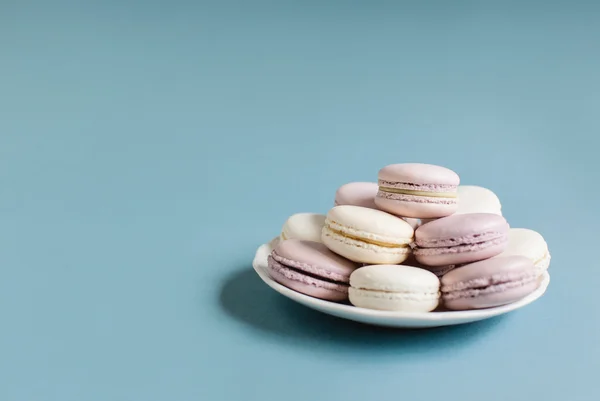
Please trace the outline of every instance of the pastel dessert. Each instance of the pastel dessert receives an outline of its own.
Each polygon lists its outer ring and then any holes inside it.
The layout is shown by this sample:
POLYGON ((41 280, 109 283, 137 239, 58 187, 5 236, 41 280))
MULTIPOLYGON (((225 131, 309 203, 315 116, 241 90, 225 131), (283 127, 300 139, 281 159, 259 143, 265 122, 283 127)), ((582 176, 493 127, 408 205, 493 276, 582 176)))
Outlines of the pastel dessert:
POLYGON ((379 189, 375 201, 379 209, 399 216, 425 219, 445 217, 455 213, 458 207, 457 196, 457 189, 460 182, 459 176, 453 171, 445 167, 427 164, 412 163, 388 165, 380 170, 378 176, 379 189))
POLYGON ((498 257, 510 256, 517 255, 526 257, 533 261, 537 271, 538 275, 542 274, 549 268, 551 257, 547 244, 542 235, 535 231, 530 229, 520 228, 510 228, 508 235, 509 239, 507 248, 498 257))
POLYGON ((378 191, 378 187, 377 183, 371 182, 353 182, 340 186, 336 191, 334 204, 335 206, 344 205, 351 205, 365 207, 374 209, 378 209, 374 201, 378 191))
POLYGON ((480 213, 490 213, 502 215, 500 200, 496 194, 489 189, 480 186, 466 185, 458 185, 458 208, 455 214, 480 213))
POLYGON ((319 242, 291 239, 280 242, 268 257, 268 265, 269 273, 275 281, 298 292, 317 298, 333 301, 343 301, 348 299, 349 278, 352 272, 360 266, 330 251, 326 246, 319 242))
POLYGON ((402 265, 368 265, 355 270, 350 277, 349 300, 355 306, 370 309, 389 311, 418 312, 430 312, 438 306, 440 297, 440 281, 433 273, 415 267, 402 265))
POLYGON ((432 221, 419 227, 415 233, 415 247, 413 252, 417 261, 422 264, 429 266, 445 266, 469 263, 493 257, 504 251, 508 244, 508 236, 509 226, 504 217, 489 213, 468 214, 454 215, 432 221))
MULTIPOLYGON (((375 203, 375 198, 379 189, 378 183, 368 182, 353 182, 341 186, 336 192, 334 204, 335 206, 344 205, 349 205, 360 206, 375 209, 379 209, 375 203)), ((421 224, 420 219, 404 217, 400 217, 412 226, 414 230, 421 224)))
POLYGON ((325 215, 313 213, 298 213, 289 217, 284 224, 280 236, 280 240, 294 239, 321 242, 321 233, 326 217, 325 215))
POLYGON ((408 223, 397 217, 379 210, 350 205, 341 205, 333 208, 329 211, 322 231, 322 241, 330 250, 355 262, 371 264, 397 264, 403 262, 411 252, 410 244, 413 240, 414 230, 408 223))
POLYGON ((531 260, 522 256, 507 256, 488 259, 463 266, 455 269, 444 276, 441 280, 441 288, 443 300, 446 308, 454 310, 462 310, 488 308, 508 304, 520 300, 534 291, 538 285, 536 268, 531 260))

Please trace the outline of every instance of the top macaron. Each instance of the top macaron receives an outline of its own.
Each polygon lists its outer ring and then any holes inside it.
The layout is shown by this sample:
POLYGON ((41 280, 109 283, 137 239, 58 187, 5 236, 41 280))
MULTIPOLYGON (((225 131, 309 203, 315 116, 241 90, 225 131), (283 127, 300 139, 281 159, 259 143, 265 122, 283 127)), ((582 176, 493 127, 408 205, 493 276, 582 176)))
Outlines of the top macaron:
POLYGON ((379 209, 399 216, 428 219, 448 216, 456 212, 458 208, 457 195, 457 190, 460 180, 458 174, 447 168, 435 165, 416 163, 406 163, 389 165, 379 170, 378 179, 379 188, 375 202, 379 209))

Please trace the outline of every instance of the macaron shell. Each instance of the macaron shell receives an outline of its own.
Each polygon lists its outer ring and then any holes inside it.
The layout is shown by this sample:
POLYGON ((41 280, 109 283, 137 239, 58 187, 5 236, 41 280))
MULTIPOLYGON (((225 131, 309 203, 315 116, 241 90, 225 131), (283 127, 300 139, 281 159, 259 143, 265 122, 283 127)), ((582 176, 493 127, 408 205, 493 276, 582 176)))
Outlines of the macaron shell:
POLYGON ((378 178, 382 180, 423 185, 430 184, 447 185, 451 185, 455 186, 459 185, 460 179, 457 173, 445 167, 436 165, 419 163, 404 163, 402 164, 393 164, 383 167, 378 174, 378 178))
MULTIPOLYGON (((500 282, 505 281, 510 278, 532 272, 535 268, 531 260, 522 256, 509 256, 505 257, 492 258, 463 266, 455 269, 443 277, 441 283, 443 292, 453 288, 461 288, 466 283, 476 280, 486 279, 490 278, 500 282)), ((483 284, 489 284, 489 281, 483 284)))
POLYGON ((456 310, 485 308, 502 305, 518 300, 534 291, 539 284, 539 280, 535 278, 535 267, 532 261, 522 256, 511 256, 507 257, 489 259, 459 267, 445 275, 441 280, 444 303, 447 308, 456 310))
POLYGON ((398 216, 423 219, 438 218, 452 215, 459 208, 456 202, 448 203, 443 203, 445 198, 426 197, 409 195, 393 194, 388 194, 393 198, 385 198, 379 195, 375 199, 375 203, 379 209, 398 216))
POLYGON ((289 217, 284 224, 282 228, 282 232, 280 236, 281 240, 295 239, 319 242, 321 241, 321 231, 325 221, 326 216, 322 214, 312 213, 298 213, 289 217))
POLYGON ((312 277, 295 270, 286 267, 282 265, 269 256, 268 265, 270 276, 277 282, 291 289, 306 295, 321 299, 338 302, 343 301, 348 299, 348 286, 329 282, 312 277))
POLYGON ((324 227, 322 235, 322 241, 331 251, 352 261, 360 263, 379 264, 395 264, 402 263, 409 255, 411 251, 409 247, 401 248, 390 248, 368 243, 343 236, 324 227))
POLYGON ((463 310, 489 308, 508 304, 519 300, 534 292, 540 283, 537 281, 532 281, 522 286, 502 290, 502 287, 498 288, 498 292, 491 293, 486 295, 468 298, 459 298, 448 301, 444 299, 444 306, 449 309, 456 310, 463 310))
POLYGON ((378 184, 373 182, 352 182, 342 186, 336 191, 335 200, 335 206, 344 205, 351 205, 365 207, 373 209, 378 209, 374 201, 378 191, 378 184))
POLYGON ((447 247, 462 244, 478 243, 485 240, 490 240, 494 238, 507 237, 509 229, 509 226, 504 217, 495 214, 487 213, 474 213, 468 214, 454 215, 438 219, 422 225, 415 232, 415 242, 418 247, 447 247))
POLYGON ((423 265, 435 267, 470 263, 491 258, 498 255, 506 249, 507 241, 505 237, 485 243, 471 244, 447 248, 430 248, 414 249, 413 252, 417 261, 423 265))
POLYGON ((291 239, 279 243, 275 248, 273 253, 278 262, 282 263, 287 266, 327 279, 342 282, 348 282, 350 275, 359 265, 352 262, 333 252, 324 244, 312 241, 307 241, 291 239))
POLYGON ((496 194, 489 189, 483 187, 470 185, 460 185, 457 192, 458 196, 458 207, 455 214, 482 213, 491 213, 493 214, 502 215, 500 200, 496 194))
POLYGON ((390 311, 417 312, 429 312, 435 310, 439 303, 439 298, 424 298, 412 297, 408 294, 379 292, 361 289, 351 288, 349 290, 349 297, 350 303, 357 307, 375 310, 390 311))
POLYGON ((423 293, 436 293, 439 291, 440 283, 439 279, 429 271, 421 269, 417 267, 405 265, 371 265, 362 267, 353 272, 350 277, 350 285, 355 288, 360 288, 370 290, 375 290, 389 292, 396 292, 420 294, 423 293))
POLYGON ((388 238, 401 238, 407 240, 404 242, 411 242, 414 235, 414 230, 410 224, 398 217, 382 211, 363 207, 349 205, 335 206, 328 212, 326 222, 330 221, 336 223, 344 229, 357 235, 363 235, 373 239, 377 237, 381 239, 388 238))

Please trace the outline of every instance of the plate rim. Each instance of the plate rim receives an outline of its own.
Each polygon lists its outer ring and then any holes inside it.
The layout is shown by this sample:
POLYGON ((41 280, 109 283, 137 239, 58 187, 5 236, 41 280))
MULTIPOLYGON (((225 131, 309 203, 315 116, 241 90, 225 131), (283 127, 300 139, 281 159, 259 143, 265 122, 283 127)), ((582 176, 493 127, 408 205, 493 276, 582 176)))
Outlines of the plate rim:
POLYGON ((527 296, 513 303, 490 308, 456 311, 418 312, 394 311, 386 311, 364 308, 351 305, 327 301, 306 295, 288 288, 278 283, 271 278, 266 270, 261 266, 260 253, 265 247, 274 247, 280 238, 275 236, 270 242, 260 245, 257 249, 252 264, 255 271, 259 276, 269 287, 297 303, 305 303, 320 307, 319 309, 334 311, 339 313, 371 318, 393 319, 402 320, 406 319, 435 322, 453 320, 476 319, 480 320, 490 318, 517 310, 535 301, 544 295, 550 283, 550 275, 547 270, 543 274, 543 278, 538 288, 527 296))

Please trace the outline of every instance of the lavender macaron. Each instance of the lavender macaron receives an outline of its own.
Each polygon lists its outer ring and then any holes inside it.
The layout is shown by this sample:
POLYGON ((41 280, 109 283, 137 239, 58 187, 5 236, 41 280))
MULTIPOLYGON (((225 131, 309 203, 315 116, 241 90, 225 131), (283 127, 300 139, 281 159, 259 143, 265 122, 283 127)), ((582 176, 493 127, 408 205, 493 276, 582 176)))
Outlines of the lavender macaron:
POLYGON ((486 259, 496 256, 507 248, 509 225, 504 217, 489 213, 474 213, 468 214, 454 215, 432 221, 421 226, 415 231, 415 247, 413 251, 416 260, 423 265, 432 266, 444 266, 464 264, 486 259))
POLYGON ((348 299, 348 293, 350 274, 360 266, 334 253, 321 243, 303 240, 289 239, 279 243, 268 258, 269 273, 275 281, 295 291, 317 298, 333 301, 343 301, 348 299))
POLYGON ((522 256, 506 256, 480 261, 457 268, 446 274, 441 280, 442 297, 446 308, 454 310, 463 310, 487 308, 508 304, 520 300, 536 290, 539 284, 536 268, 532 260, 522 256))
POLYGON ((379 209, 399 216, 426 219, 445 217, 455 213, 458 207, 457 196, 457 190, 460 180, 458 174, 447 168, 435 165, 417 163, 390 164, 378 172, 378 181, 379 189, 375 201, 379 209))

